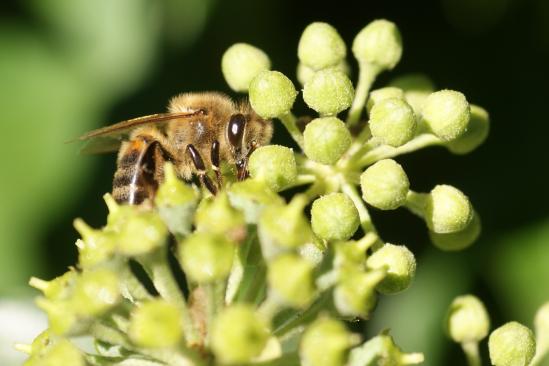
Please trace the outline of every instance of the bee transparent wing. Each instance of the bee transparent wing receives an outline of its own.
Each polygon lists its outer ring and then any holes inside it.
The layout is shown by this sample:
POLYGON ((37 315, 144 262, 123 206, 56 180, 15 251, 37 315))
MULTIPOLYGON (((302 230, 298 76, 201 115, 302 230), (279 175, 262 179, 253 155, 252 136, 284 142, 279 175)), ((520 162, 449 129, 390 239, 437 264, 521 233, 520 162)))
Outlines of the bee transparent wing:
POLYGON ((124 139, 127 139, 131 131, 138 127, 148 125, 162 126, 169 121, 189 119, 201 114, 206 114, 202 109, 197 111, 176 113, 163 113, 144 116, 124 121, 91 131, 70 142, 79 141, 83 141, 85 145, 81 148, 80 152, 84 154, 92 154, 113 152, 117 150, 124 139))

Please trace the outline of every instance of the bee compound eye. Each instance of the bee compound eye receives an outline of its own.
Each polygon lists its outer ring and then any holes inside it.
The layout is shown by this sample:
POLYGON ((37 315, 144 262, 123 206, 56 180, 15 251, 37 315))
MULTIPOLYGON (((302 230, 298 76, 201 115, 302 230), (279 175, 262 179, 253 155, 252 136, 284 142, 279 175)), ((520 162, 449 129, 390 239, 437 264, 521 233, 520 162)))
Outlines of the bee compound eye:
POLYGON ((227 133, 228 141, 232 147, 236 150, 241 149, 244 132, 246 121, 245 117, 241 114, 235 114, 231 116, 227 129, 227 133))

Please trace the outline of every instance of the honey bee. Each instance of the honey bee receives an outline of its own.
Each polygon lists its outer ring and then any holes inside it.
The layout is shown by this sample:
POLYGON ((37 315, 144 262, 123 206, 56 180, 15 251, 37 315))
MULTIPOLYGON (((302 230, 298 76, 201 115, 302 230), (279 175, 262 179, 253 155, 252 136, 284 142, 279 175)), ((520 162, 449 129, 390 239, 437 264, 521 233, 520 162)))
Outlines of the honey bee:
POLYGON ((170 100, 167 113, 154 114, 124 121, 89 132, 78 139, 88 142, 82 151, 93 153, 114 151, 118 149, 117 168, 113 181, 113 197, 118 203, 138 204, 153 198, 158 187, 164 180, 163 166, 166 161, 172 162, 179 177, 189 181, 196 175, 203 186, 215 195, 223 186, 223 177, 219 166, 223 162, 236 166, 236 180, 246 179, 248 158, 255 149, 269 142, 272 136, 272 123, 256 114, 247 101, 236 103, 224 94, 215 92, 179 94, 170 100), (215 178, 209 177, 212 170, 215 178))

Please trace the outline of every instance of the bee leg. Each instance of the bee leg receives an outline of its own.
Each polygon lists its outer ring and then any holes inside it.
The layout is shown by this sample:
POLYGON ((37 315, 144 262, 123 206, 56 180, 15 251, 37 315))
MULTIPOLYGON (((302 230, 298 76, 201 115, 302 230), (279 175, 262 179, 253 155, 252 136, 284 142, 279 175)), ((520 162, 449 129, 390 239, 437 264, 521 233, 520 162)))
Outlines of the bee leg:
POLYGON ((220 168, 220 158, 219 143, 216 139, 212 144, 211 149, 211 158, 212 166, 216 176, 217 184, 219 191, 222 187, 223 182, 221 173, 220 168))
POLYGON ((186 150, 190 157, 197 171, 197 173, 202 184, 205 187, 215 196, 217 192, 217 188, 214 185, 210 178, 206 175, 206 171, 204 162, 198 150, 191 144, 188 144, 186 150))

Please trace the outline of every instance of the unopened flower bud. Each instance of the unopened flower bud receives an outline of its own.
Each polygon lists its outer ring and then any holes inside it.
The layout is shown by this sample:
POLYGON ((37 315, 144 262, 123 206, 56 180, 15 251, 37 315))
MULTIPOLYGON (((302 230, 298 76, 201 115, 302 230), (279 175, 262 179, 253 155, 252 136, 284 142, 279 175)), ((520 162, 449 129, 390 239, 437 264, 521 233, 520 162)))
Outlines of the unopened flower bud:
POLYGON ((133 343, 143 347, 152 348, 165 348, 174 346, 178 343, 182 336, 182 329, 180 313, 174 305, 162 299, 156 299, 144 302, 133 311, 131 315, 128 334, 133 343))
POLYGON ((91 271, 84 271, 78 279, 74 291, 72 303, 76 312, 79 314, 87 316, 99 316, 115 306, 121 300, 120 283, 117 275, 113 271, 106 269, 98 269, 91 271))
POLYGON ((292 307, 301 308, 309 305, 315 292, 313 277, 313 273, 314 267, 310 262, 296 254, 289 253, 278 256, 268 264, 268 279, 269 289, 273 291, 282 302, 292 307))
POLYGON ((226 278, 229 274, 232 266, 235 245, 225 237, 221 235, 208 232, 196 232, 187 237, 178 247, 178 256, 186 275, 192 280, 198 283, 209 283, 226 278))
POLYGON ((534 335, 530 329, 523 325, 517 322, 509 322, 498 328, 490 334, 488 344, 491 363, 496 366, 528 366, 534 355, 536 346, 534 335))
POLYGON ((117 234, 111 230, 106 229, 102 230, 96 230, 90 227, 81 219, 76 219, 74 222, 74 226, 82 237, 82 240, 77 241, 76 246, 77 244, 79 255, 79 263, 82 268, 90 268, 109 259, 115 253, 117 242, 117 234))
POLYGON ((312 205, 311 214, 312 228, 314 233, 322 239, 329 240, 347 240, 354 234, 360 224, 358 211, 353 202, 345 193, 331 193, 315 200, 312 205))
POLYGON ((71 296, 75 286, 78 280, 78 274, 73 268, 62 275, 57 277, 50 281, 46 281, 39 279, 33 276, 29 282, 31 286, 41 291, 47 299, 52 300, 67 299, 71 296))
POLYGON ((341 366, 345 365, 347 349, 351 347, 355 342, 355 337, 349 333, 343 323, 334 319, 324 317, 318 319, 308 326, 303 335, 299 349, 300 360, 303 366, 341 366))
POLYGON ((404 246, 394 245, 388 243, 373 253, 366 261, 368 267, 374 269, 381 269, 386 268, 387 273, 385 277, 377 287, 378 291, 384 294, 392 294, 400 292, 408 288, 415 276, 416 268, 416 260, 412 252, 404 246))
POLYGON ((407 176, 402 166, 392 159, 385 159, 377 162, 364 171, 360 177, 360 181, 363 199, 369 204, 377 208, 384 210, 390 210, 395 209, 401 206, 406 202, 406 198, 408 193, 410 184, 407 176))
POLYGON ((472 151, 482 144, 487 138, 489 131, 489 116, 487 111, 481 107, 475 105, 471 105, 471 114, 469 123, 465 132, 455 139, 447 142, 446 146, 453 154, 466 154, 472 151))
POLYGON ((348 77, 344 73, 333 68, 317 71, 305 85, 303 91, 303 97, 307 105, 321 115, 325 116, 330 115, 335 115, 351 106, 354 96, 354 89, 352 84, 348 77))
POLYGON ((404 91, 398 87, 388 86, 390 87, 385 87, 371 91, 368 98, 367 105, 367 110, 369 113, 374 105, 386 99, 394 98, 404 100, 404 91))
POLYGON ((391 336, 387 334, 380 334, 366 342, 360 346, 355 348, 350 351, 349 356, 348 365, 374 365, 387 365, 396 366, 418 364, 422 363, 424 361, 424 357, 422 353, 404 353, 394 342, 391 336))
POLYGON ((428 96, 422 108, 422 118, 425 123, 434 134, 446 142, 454 139, 461 135, 466 131, 470 118, 470 107, 464 95, 459 92, 451 90, 443 90, 432 93, 428 96))
POLYGON ((298 46, 298 56, 300 61, 304 64, 316 70, 318 70, 336 65, 342 61, 346 55, 346 46, 343 40, 334 27, 329 24, 322 22, 314 22, 306 27, 300 39, 298 46))
POLYGON ((75 310, 71 303, 67 300, 61 301, 53 301, 40 297, 36 299, 36 305, 46 313, 48 318, 48 328, 54 335, 71 335, 79 332, 81 327, 86 324, 82 322, 79 323, 75 310))
POLYGON ((428 198, 425 210, 425 217, 426 223, 430 230, 436 233, 452 233, 464 230, 471 221, 473 216, 473 209, 468 198, 461 191, 454 187, 447 185, 437 185, 432 189, 428 198))
POLYGON ((231 206, 228 196, 226 192, 220 192, 215 197, 203 198, 196 212, 195 221, 196 231, 210 232, 225 235, 229 235, 230 237, 237 236, 239 232, 245 228, 244 214, 240 211, 231 206))
POLYGON ((138 207, 128 206, 126 208, 131 208, 126 216, 124 221, 119 224, 119 232, 117 246, 117 251, 124 255, 133 256, 143 255, 165 245, 168 232, 166 225, 155 211, 140 211, 138 207))
POLYGON ((254 312, 251 306, 242 304, 238 304, 226 308, 220 312, 214 321, 211 336, 211 346, 217 360, 222 363, 235 364, 240 364, 248 362, 252 359, 260 354, 265 347, 270 336, 269 328, 264 319, 254 312))
POLYGON ((371 233, 358 240, 345 242, 340 242, 335 244, 335 254, 333 264, 333 268, 353 267, 363 269, 365 264, 366 256, 366 251, 376 242, 372 238, 371 233))
POLYGON ((429 235, 432 242, 439 249, 447 251, 457 251, 462 250, 472 245, 478 238, 481 232, 481 221, 478 213, 473 211, 473 217, 468 225, 463 229, 459 231, 450 233, 436 233, 429 230, 429 235))
POLYGON ((416 119, 413 109, 402 99, 394 98, 390 98, 377 102, 370 111, 370 119, 369 123, 372 136, 379 138, 385 144, 395 147, 401 146, 412 139, 415 133, 416 127, 416 119))
POLYGON ((304 151, 308 158, 319 163, 332 165, 336 163, 349 147, 352 139, 348 129, 342 121, 335 117, 324 117, 315 119, 306 125, 304 133, 304 151))
POLYGON ((292 107, 297 95, 297 92, 292 82, 283 73, 276 71, 262 71, 251 81, 249 93, 250 103, 255 112, 264 118, 272 118, 284 115, 288 113, 292 107))
POLYGON ((463 295, 455 298, 449 308, 446 323, 446 328, 450 337, 457 343, 479 342, 487 336, 490 328, 490 321, 489 316, 484 305, 476 296, 470 295, 463 295))
POLYGON ((370 312, 374 307, 376 303, 376 296, 375 289, 386 275, 385 270, 377 270, 366 272, 358 270, 355 268, 346 268, 340 275, 340 279, 334 290, 333 296, 335 305, 339 313, 344 316, 359 317, 366 318, 370 312))
POLYGON ((249 86, 254 77, 263 71, 269 70, 271 66, 270 58, 262 50, 246 43, 237 43, 228 48, 222 56, 222 70, 224 77, 231 89, 237 92, 244 92, 248 91, 249 86))
POLYGON ((248 168, 251 176, 255 179, 264 181, 273 191, 277 192, 292 184, 297 179, 297 169, 295 157, 292 149, 278 145, 263 146, 254 151, 250 157, 248 164, 248 168))
POLYGON ((400 33, 395 24, 389 21, 381 19, 382 20, 375 20, 370 23, 358 33, 353 42, 352 49, 355 58, 361 63, 369 63, 374 64, 383 69, 392 69, 400 60, 402 53, 402 42, 400 33))
POLYGON ((170 230, 174 234, 186 235, 190 232, 194 213, 197 203, 197 193, 190 185, 186 184, 177 177, 174 167, 171 163, 166 163, 164 167, 164 181, 159 187, 155 196, 155 203, 159 214, 170 230))
POLYGON ((83 353, 67 339, 59 339, 53 344, 45 348, 38 354, 32 356, 25 362, 24 366, 55 366, 60 365, 83 366, 87 365, 83 353))
POLYGON ((393 80, 390 84, 393 87, 397 87, 404 91, 404 98, 413 109, 418 116, 421 112, 425 101, 430 94, 434 92, 435 87, 432 81, 426 75, 420 74, 406 74, 408 75, 401 76, 393 80))
POLYGON ((232 206, 244 213, 245 217, 247 223, 257 223, 261 212, 263 208, 269 205, 282 204, 283 200, 262 181, 249 179, 238 182, 231 185, 228 192, 228 196, 232 206))
POLYGON ((302 196, 295 196, 288 205, 271 205, 266 207, 261 214, 259 222, 259 234, 262 245, 267 242, 276 246, 288 248, 294 248, 304 244, 312 239, 312 234, 309 222, 305 216, 303 210, 308 201, 302 196))
MULTIPOLYGON (((304 86, 313 76, 318 70, 316 70, 302 63, 298 63, 296 74, 298 80, 300 84, 304 86)), ((330 66, 329 68, 340 71, 349 76, 351 71, 348 62, 343 60, 335 66, 330 66)))

